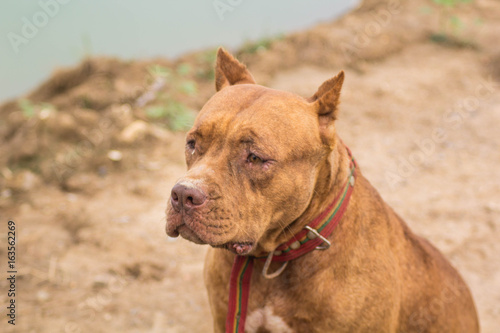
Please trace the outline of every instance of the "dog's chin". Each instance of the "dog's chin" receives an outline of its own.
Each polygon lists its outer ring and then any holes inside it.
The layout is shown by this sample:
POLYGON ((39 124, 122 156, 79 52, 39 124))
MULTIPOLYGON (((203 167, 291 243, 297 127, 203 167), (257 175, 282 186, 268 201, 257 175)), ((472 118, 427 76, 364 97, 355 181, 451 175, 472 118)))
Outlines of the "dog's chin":
POLYGON ((185 225, 181 225, 177 230, 179 232, 180 236, 187 240, 197 244, 203 245, 207 244, 215 248, 225 249, 235 254, 240 255, 249 255, 253 251, 255 242, 245 241, 241 242, 233 241, 222 243, 218 241, 212 239, 210 240, 206 240, 201 237, 195 232, 185 225))
POLYGON ((223 243, 214 239, 207 240, 185 225, 180 225, 176 230, 181 237, 196 244, 204 245, 207 244, 215 248, 225 249, 235 254, 240 255, 249 255, 254 250, 255 246, 255 242, 247 241, 231 241, 223 243))
POLYGON ((202 245, 207 244, 215 248, 225 249, 237 255, 250 255, 254 251, 256 242, 248 239, 243 240, 236 237, 223 237, 209 233, 208 234, 200 222, 186 221, 181 215, 170 212, 167 218, 166 232, 169 237, 178 237, 179 235, 185 239, 194 243, 202 245))
POLYGON ((185 239, 194 243, 202 245, 206 244, 210 244, 204 240, 195 232, 191 229, 185 225, 180 225, 176 230, 179 235, 185 239))

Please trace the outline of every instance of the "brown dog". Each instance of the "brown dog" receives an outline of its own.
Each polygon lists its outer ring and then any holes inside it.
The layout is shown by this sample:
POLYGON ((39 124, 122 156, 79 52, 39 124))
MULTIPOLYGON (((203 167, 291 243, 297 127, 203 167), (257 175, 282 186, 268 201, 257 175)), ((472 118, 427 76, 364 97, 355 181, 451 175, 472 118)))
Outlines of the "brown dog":
POLYGON ((205 264, 205 278, 216 332, 224 332, 227 318, 231 271, 235 259, 279 255, 275 250, 295 237, 333 202, 345 188, 352 186, 352 194, 342 214, 335 213, 341 220, 328 238, 331 245, 326 251, 311 251, 286 263, 273 261, 264 270, 265 260, 251 258, 254 272, 251 276, 244 332, 479 332, 479 326, 475 308, 470 292, 458 273, 435 247, 413 233, 356 168, 354 178, 350 154, 336 134, 334 125, 344 72, 325 82, 310 99, 257 85, 247 69, 224 50, 219 49, 216 68, 216 93, 203 107, 187 136, 186 153, 188 172, 172 189, 172 197, 167 209, 167 234, 172 237, 181 236, 196 243, 211 245, 205 264), (269 278, 273 271, 277 277, 269 278))

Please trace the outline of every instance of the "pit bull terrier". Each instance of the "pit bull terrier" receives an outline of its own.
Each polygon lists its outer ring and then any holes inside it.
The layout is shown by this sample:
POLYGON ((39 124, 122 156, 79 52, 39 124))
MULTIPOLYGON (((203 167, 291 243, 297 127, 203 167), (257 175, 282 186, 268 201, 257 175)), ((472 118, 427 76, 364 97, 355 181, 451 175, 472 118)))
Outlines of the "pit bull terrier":
POLYGON ((218 50, 216 69, 216 94, 204 105, 187 135, 185 153, 188 170, 172 189, 167 209, 166 233, 173 238, 179 236, 196 243, 210 245, 205 264, 205 280, 216 332, 479 332, 479 326, 475 306, 469 290, 459 274, 436 248, 426 240, 414 234, 405 223, 384 201, 368 181, 364 178, 349 151, 337 135, 334 125, 338 115, 339 96, 344 79, 344 72, 323 83, 312 97, 306 99, 293 94, 257 85, 248 69, 223 49, 218 50))

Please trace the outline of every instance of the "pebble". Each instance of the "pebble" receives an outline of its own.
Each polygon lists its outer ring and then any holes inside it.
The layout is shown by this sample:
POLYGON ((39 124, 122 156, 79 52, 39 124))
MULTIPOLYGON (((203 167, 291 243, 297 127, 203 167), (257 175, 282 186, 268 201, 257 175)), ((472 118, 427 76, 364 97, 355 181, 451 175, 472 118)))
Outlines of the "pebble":
POLYGON ((126 127, 121 131, 118 138, 121 142, 129 144, 142 139, 146 136, 149 130, 148 124, 144 121, 140 120, 136 120, 126 127))
POLYGON ((108 158, 113 161, 121 161, 123 157, 123 153, 121 151, 115 150, 110 150, 107 155, 108 158))
POLYGON ((49 300, 50 296, 50 295, 47 291, 41 290, 37 292, 36 296, 37 300, 43 302, 49 300))

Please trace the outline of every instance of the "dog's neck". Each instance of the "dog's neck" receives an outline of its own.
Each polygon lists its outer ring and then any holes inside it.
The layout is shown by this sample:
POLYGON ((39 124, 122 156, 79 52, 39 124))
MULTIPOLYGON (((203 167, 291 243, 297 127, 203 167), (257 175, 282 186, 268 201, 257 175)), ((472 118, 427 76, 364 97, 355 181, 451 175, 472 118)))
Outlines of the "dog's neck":
POLYGON ((345 185, 350 173, 350 167, 351 159, 346 147, 338 137, 333 148, 324 158, 320 163, 316 179, 316 186, 311 197, 309 204, 301 216, 280 230, 272 244, 261 244, 262 247, 261 252, 270 252, 279 245, 286 242, 292 237, 299 232, 330 205, 334 199, 342 190, 345 185))
POLYGON ((342 190, 350 173, 351 157, 348 152, 347 148, 337 136, 335 147, 332 150, 321 163, 318 173, 316 184, 317 184, 309 205, 303 215, 299 218, 300 224, 303 223, 302 228, 307 224, 309 220, 313 219, 327 208, 327 207, 342 190))

